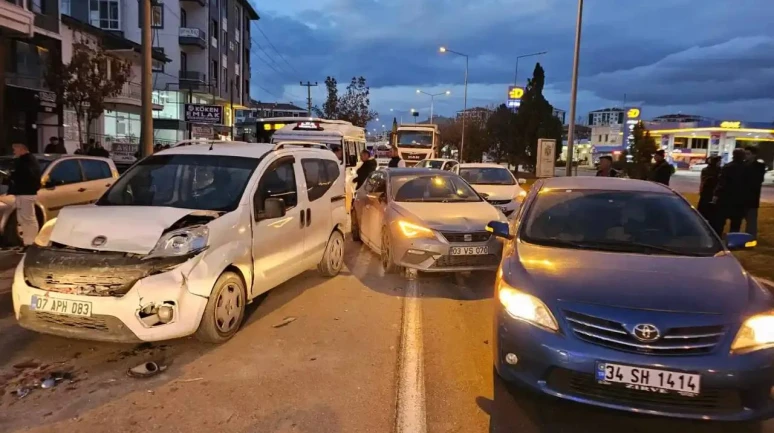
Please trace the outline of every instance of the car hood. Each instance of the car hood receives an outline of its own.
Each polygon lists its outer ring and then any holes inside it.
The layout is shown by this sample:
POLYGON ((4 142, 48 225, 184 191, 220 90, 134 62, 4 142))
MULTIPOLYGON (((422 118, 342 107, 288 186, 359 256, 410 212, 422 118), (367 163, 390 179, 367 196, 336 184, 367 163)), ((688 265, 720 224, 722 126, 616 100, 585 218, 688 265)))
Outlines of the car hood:
POLYGON ((77 248, 138 254, 148 254, 154 248, 163 232, 179 220, 190 214, 203 212, 194 210, 166 207, 120 206, 106 206, 87 205, 64 207, 58 216, 50 240, 54 242, 77 248), (91 241, 100 236, 107 238, 104 244, 98 247, 93 246, 91 241))
POLYGON ((478 231, 484 231, 487 224, 491 221, 505 221, 505 217, 502 213, 487 202, 451 203, 393 202, 396 212, 415 223, 421 224, 436 230, 465 232, 478 231))
POLYGON ((515 287, 520 287, 549 302, 553 300, 589 303, 626 308, 721 314, 742 311, 750 305, 751 298, 764 297, 770 301, 771 295, 752 282, 737 260, 730 254, 723 253, 714 257, 695 257, 648 255, 591 251, 537 246, 518 241, 517 246, 518 254, 511 255, 507 263, 506 281, 515 287))
POLYGON ((511 200, 519 195, 521 188, 517 185, 470 185, 480 194, 486 194, 487 200, 511 200))

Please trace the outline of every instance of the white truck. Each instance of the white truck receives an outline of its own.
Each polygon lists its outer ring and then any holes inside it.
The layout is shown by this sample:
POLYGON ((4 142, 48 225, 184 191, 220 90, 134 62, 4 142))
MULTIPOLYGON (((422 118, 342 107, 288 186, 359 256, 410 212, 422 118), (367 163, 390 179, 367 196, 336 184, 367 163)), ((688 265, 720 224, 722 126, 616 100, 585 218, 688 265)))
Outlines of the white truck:
POLYGON ((425 159, 435 158, 438 156, 441 142, 439 129, 437 125, 433 124, 403 124, 397 127, 397 131, 394 137, 394 144, 398 149, 401 157, 405 162, 407 166, 413 166, 425 159))

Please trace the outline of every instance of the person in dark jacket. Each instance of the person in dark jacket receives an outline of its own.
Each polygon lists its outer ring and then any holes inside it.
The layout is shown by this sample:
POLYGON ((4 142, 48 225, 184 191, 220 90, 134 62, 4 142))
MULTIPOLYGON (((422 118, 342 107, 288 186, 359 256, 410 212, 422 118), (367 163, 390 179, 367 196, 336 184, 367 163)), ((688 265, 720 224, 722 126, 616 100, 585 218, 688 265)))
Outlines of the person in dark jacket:
POLYGON ((726 221, 730 220, 729 232, 739 232, 748 200, 749 195, 746 191, 749 186, 749 167, 745 161, 746 153, 744 149, 738 148, 732 152, 732 160, 721 168, 717 186, 714 193, 713 202, 717 207, 718 216, 715 220, 715 229, 719 234, 723 233, 726 221))
POLYGON ((44 153, 49 154, 66 154, 67 152, 64 146, 61 142, 58 137, 50 137, 49 142, 44 149, 44 153))
POLYGON ((368 150, 362 150, 361 155, 362 165, 357 169, 356 174, 356 178, 353 180, 356 184, 356 190, 360 188, 371 173, 376 170, 377 166, 376 160, 371 158, 371 156, 368 150))
POLYGON ((599 169, 596 174, 597 177, 618 177, 618 171, 612 168, 613 161, 611 156, 607 155, 600 157, 599 162, 599 169))
POLYGON ((748 185, 746 189, 748 195, 744 213, 745 227, 745 231, 757 239, 758 224, 757 223, 760 204, 761 191, 766 171, 766 165, 762 162, 758 161, 758 148, 754 146, 750 146, 745 149, 748 168, 748 185))
POLYGON ((405 162, 400 157, 399 151, 398 151, 397 147, 393 147, 391 150, 392 156, 388 164, 388 167, 406 167, 405 162))
POLYGON ((657 150, 653 156, 655 161, 648 175, 648 180, 666 185, 668 186, 672 175, 675 169, 665 160, 665 150, 657 150))
POLYGON ((16 218, 19 234, 25 247, 32 245, 39 229, 35 211, 36 196, 41 186, 41 171, 38 161, 29 151, 26 145, 16 142, 12 147, 15 158, 12 172, 10 176, 10 182, 8 194, 15 196, 16 218))
POLYGON ((100 157, 109 158, 110 156, 109 152, 103 147, 102 147, 101 143, 93 142, 90 141, 90 146, 87 155, 100 157))
POLYGON ((708 166, 701 170, 701 178, 699 192, 698 210, 705 219, 715 228, 717 225, 715 222, 716 217, 715 206, 712 202, 715 190, 718 184, 721 169, 720 165, 721 159, 719 156, 711 156, 707 161, 708 166))

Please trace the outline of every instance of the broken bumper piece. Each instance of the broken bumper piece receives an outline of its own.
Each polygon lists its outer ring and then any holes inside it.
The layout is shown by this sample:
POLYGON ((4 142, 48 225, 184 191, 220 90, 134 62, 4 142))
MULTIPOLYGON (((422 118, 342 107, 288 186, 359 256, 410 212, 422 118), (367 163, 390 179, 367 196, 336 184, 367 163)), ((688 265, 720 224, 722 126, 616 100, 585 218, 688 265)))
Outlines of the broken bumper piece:
POLYGON ((191 278, 193 270, 199 263, 199 258, 177 258, 173 260, 146 261, 123 254, 84 252, 31 247, 23 261, 16 268, 13 286, 13 298, 15 314, 21 326, 38 332, 66 337, 111 342, 159 341, 187 336, 195 332, 199 325, 207 301, 205 297, 195 295, 188 290, 194 285, 211 283, 191 278))

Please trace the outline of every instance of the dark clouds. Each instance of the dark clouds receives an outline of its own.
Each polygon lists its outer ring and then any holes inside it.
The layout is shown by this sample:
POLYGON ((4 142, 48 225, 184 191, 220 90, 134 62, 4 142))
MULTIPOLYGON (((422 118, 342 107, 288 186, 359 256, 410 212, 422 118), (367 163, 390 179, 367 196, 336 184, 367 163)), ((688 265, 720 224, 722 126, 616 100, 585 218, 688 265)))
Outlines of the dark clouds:
MULTIPOLYGON (((436 52, 441 44, 470 55, 470 83, 503 87, 512 80, 516 55, 538 51, 550 52, 539 59, 546 69, 548 85, 559 96, 569 89, 575 23, 576 3, 568 0, 477 0, 317 0, 264 0, 255 3, 262 18, 258 24, 293 66, 292 70, 274 55, 276 72, 263 63, 272 63, 263 52, 253 59, 255 69, 253 81, 274 92, 295 99, 306 94, 302 89, 292 90, 299 80, 323 81, 325 75, 334 75, 342 82, 354 75, 365 75, 374 90, 381 89, 453 85, 461 82, 462 59, 436 52)), ((624 95, 653 109, 695 106, 699 115, 703 104, 734 102, 733 109, 748 114, 743 101, 751 101, 758 111, 761 99, 774 98, 774 33, 771 0, 748 0, 734 4, 723 0, 657 0, 633 3, 616 0, 594 0, 585 4, 579 88, 586 100, 579 99, 580 110, 598 108, 590 105, 620 100, 624 95)), ((518 76, 525 79, 530 75, 535 59, 523 59, 518 76)), ((263 42, 262 35, 253 29, 254 41, 263 42)), ((501 91, 490 92, 499 99, 501 91)), ((559 100, 558 106, 569 105, 559 100)))

